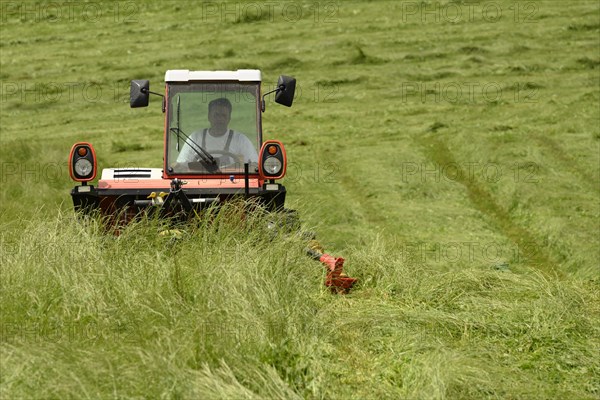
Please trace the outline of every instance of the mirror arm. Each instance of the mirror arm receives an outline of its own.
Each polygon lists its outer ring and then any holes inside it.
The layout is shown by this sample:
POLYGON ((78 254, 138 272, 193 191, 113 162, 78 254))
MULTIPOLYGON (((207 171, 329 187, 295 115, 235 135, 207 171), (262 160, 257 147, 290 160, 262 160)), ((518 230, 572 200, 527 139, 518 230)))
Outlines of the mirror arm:
POLYGON ((283 90, 285 90, 285 85, 281 84, 275 89, 267 92, 263 94, 261 104, 261 111, 264 112, 266 107, 265 97, 269 94, 283 90))
POLYGON ((164 95, 159 93, 154 92, 144 88, 142 88, 139 90, 143 93, 148 93, 160 96, 164 98, 164 95))
POLYGON ((166 100, 164 95, 159 93, 154 92, 144 88, 140 88, 142 89, 140 91, 143 93, 148 93, 160 96, 161 98, 162 96, 162 112, 164 113, 166 109, 166 100))

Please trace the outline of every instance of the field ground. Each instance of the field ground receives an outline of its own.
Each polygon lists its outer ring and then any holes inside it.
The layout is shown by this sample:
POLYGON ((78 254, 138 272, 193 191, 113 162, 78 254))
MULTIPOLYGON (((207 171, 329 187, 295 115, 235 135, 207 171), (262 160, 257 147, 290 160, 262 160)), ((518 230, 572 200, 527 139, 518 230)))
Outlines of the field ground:
POLYGON ((211 2, 68 2, 0 2, 0 255, 0 398, 598 398, 600 391, 600 7, 597 1, 481 1, 373 1, 211 2), (152 90, 160 91, 166 69, 216 69, 260 68, 268 89, 281 73, 296 76, 300 87, 291 110, 269 102, 263 120, 264 136, 284 141, 290 162, 287 178, 288 200, 331 253, 347 258, 347 271, 361 281, 349 296, 331 296, 322 285, 323 269, 302 254, 305 244, 300 237, 277 237, 239 225, 235 207, 225 209, 210 226, 202 220, 177 243, 156 234, 164 228, 159 221, 140 221, 117 238, 105 236, 95 220, 79 221, 72 216, 67 156, 74 141, 92 141, 102 167, 161 166, 163 116, 155 99, 146 110, 127 107, 129 79, 150 79, 152 90))

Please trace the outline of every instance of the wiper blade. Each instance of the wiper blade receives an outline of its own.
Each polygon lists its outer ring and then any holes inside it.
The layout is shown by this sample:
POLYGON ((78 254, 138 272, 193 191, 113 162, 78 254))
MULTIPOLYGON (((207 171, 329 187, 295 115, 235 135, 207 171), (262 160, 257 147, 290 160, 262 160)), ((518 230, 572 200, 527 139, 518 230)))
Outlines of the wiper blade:
POLYGON ((216 165, 216 159, 207 151, 201 146, 193 140, 190 136, 183 132, 180 128, 176 127, 171 127, 170 131, 177 134, 181 134, 186 138, 185 142, 197 153, 201 160, 208 164, 212 165, 216 165))
POLYGON ((177 135, 176 150, 179 151, 180 151, 180 134, 179 136, 180 128, 180 101, 181 97, 179 94, 177 97, 177 115, 176 113, 177 119, 177 135))

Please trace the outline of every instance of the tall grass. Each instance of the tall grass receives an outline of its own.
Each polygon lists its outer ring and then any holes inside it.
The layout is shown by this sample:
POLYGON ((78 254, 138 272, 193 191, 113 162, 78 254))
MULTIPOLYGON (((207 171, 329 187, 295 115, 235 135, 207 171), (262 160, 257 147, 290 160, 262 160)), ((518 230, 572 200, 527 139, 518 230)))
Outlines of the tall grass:
POLYGON ((241 220, 238 210, 227 206, 184 231, 168 230, 164 222, 150 219, 131 224, 117 236, 105 233, 98 219, 79 219, 63 215, 45 223, 33 222, 18 241, 11 243, 3 237, 2 262, 3 370, 13 371, 17 376, 3 375, 2 392, 9 396, 45 393, 57 397, 116 392, 130 396, 201 393, 237 397, 249 392, 262 397, 288 398, 292 390, 308 391, 304 361, 296 359, 314 344, 311 336, 291 338, 309 327, 316 299, 310 295, 319 294, 322 272, 318 265, 303 255, 304 240, 295 236, 278 237, 266 229, 249 230, 247 226, 267 226, 266 216, 251 213, 241 220), (40 368, 45 358, 54 360, 51 368, 40 368), (225 388, 208 378, 213 376, 224 383, 225 388), (31 366, 37 373, 31 374, 26 366, 31 366), (79 379, 70 379, 72 373, 77 373, 79 379))
POLYGON ((444 273, 403 260, 384 243, 353 251, 351 273, 361 278, 361 286, 350 296, 332 296, 323 285, 323 268, 303 254, 307 243, 303 235, 268 229, 272 217, 258 211, 248 213, 238 204, 230 204, 178 229, 151 217, 128 225, 118 236, 107 232, 99 219, 60 214, 41 223, 38 218, 26 224, 21 237, 2 237, 0 303, 2 310, 2 371, 0 394, 5 398, 51 397, 56 398, 313 398, 444 397, 565 396, 593 399, 600 392, 598 352, 598 281, 564 283, 538 273, 524 274, 473 269, 444 273))

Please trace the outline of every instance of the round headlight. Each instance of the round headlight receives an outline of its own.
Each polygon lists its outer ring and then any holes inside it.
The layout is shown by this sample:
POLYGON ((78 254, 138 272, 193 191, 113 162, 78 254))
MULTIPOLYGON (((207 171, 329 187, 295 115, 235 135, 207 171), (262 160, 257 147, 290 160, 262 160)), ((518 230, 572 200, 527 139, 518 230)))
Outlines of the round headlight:
POLYGON ((81 158, 81 159, 77 160, 74 165, 74 172, 81 177, 85 177, 91 174, 92 172, 93 166, 91 162, 89 160, 81 158))
POLYGON ((280 172, 282 167, 282 163, 278 158, 274 157, 267 157, 263 163, 263 167, 266 172, 271 175, 275 175, 279 173, 280 172))

